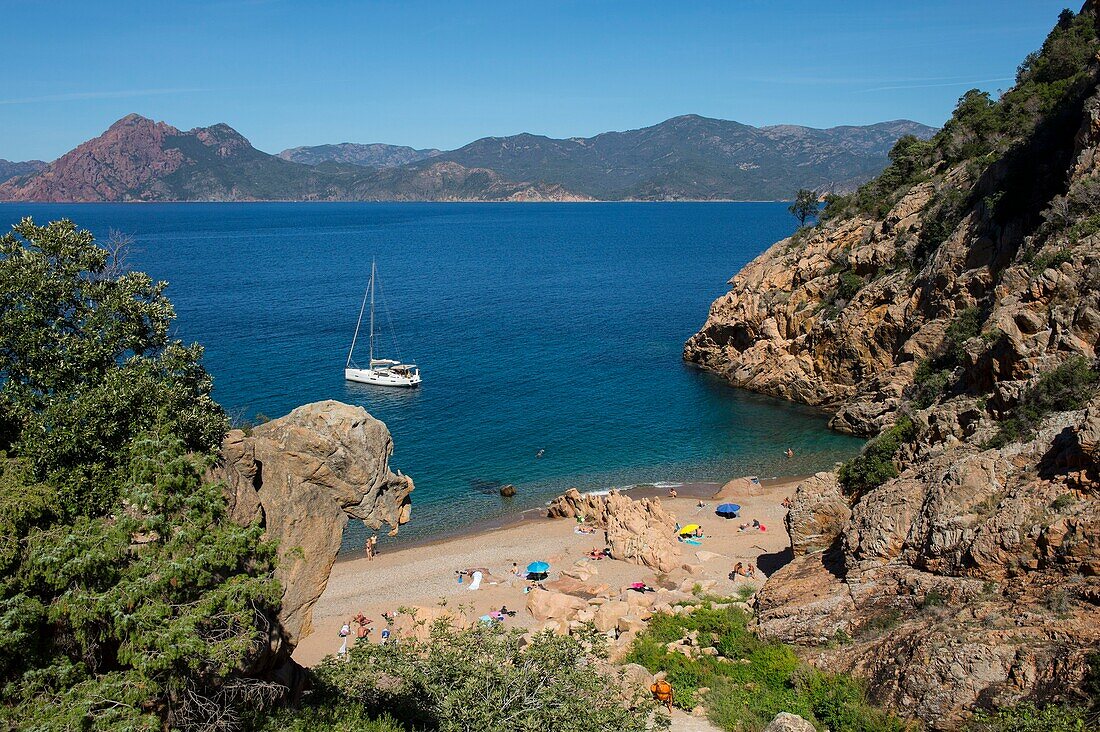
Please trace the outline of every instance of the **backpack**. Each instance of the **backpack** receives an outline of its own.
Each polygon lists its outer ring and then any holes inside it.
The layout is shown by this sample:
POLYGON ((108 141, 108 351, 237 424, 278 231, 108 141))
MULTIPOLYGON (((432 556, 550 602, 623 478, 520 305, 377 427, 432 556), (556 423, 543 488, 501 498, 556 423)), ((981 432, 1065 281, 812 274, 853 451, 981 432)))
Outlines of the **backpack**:
POLYGON ((672 698, 672 686, 665 679, 660 679, 651 685, 650 690, 659 701, 666 702, 672 698))

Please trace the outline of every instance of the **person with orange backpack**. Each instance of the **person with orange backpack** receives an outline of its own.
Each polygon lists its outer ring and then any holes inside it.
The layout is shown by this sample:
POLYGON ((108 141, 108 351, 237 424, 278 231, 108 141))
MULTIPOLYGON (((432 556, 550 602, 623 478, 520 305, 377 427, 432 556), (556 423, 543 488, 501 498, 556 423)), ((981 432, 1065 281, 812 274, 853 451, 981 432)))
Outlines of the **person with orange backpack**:
POLYGON ((674 696, 672 685, 663 678, 655 680, 650 688, 651 692, 656 700, 661 704, 667 707, 669 713, 672 713, 672 708, 674 696))

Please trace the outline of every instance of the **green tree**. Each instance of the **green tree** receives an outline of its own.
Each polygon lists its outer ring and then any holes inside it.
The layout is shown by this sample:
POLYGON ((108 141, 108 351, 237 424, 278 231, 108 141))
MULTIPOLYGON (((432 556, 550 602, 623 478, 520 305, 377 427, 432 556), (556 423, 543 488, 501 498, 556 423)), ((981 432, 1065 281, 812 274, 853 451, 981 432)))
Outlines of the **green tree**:
POLYGON ((818 194, 814 191, 807 189, 800 189, 797 193, 794 201, 788 209, 790 213, 799 220, 800 226, 804 226, 807 219, 818 215, 819 207, 818 194))
POLYGON ((40 227, 27 218, 0 240, 0 729, 230 730, 285 689, 248 676, 278 631, 272 624, 282 592, 273 577, 274 554, 259 526, 243 527, 228 520, 222 488, 201 480, 226 427, 225 415, 210 397, 211 382, 200 362, 201 350, 168 339, 173 312, 160 284, 139 273, 125 272, 111 253, 67 220, 40 227))
POLYGON ((79 230, 70 220, 37 226, 28 217, 0 240, 0 448, 27 459, 36 476, 57 485, 62 511, 72 517, 102 514, 112 503, 119 480, 115 468, 134 436, 157 425, 170 431, 189 449, 206 453, 216 448, 227 428, 226 416, 211 396, 212 381, 201 365, 202 349, 198 345, 186 346, 167 337, 175 312, 164 294, 165 282, 155 283, 144 273, 122 271, 109 251, 96 245, 90 232, 79 230))

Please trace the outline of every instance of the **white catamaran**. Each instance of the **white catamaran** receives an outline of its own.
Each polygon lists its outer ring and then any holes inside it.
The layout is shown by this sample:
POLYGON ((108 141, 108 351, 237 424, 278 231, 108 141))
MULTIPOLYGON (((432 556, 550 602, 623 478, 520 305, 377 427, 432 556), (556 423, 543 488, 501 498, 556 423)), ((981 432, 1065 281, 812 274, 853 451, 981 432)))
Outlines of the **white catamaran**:
POLYGON ((396 360, 374 358, 374 323, 376 266, 372 260, 371 276, 368 288, 365 292, 345 369, 345 379, 351 381, 384 386, 401 387, 416 387, 422 382, 418 367, 414 364, 406 364, 396 360), (353 362, 353 355, 368 297, 370 305, 369 367, 365 369, 361 368, 353 362))

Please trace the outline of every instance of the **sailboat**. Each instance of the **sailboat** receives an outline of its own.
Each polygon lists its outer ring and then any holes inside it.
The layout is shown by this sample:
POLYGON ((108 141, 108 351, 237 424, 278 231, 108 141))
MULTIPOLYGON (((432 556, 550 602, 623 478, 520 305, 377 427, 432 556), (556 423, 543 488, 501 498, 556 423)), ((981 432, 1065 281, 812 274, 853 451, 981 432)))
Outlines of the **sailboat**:
POLYGON ((373 260, 369 286, 365 292, 345 369, 345 379, 351 381, 384 386, 412 388, 417 386, 422 382, 418 367, 414 364, 408 364, 392 359, 375 359, 374 354, 375 293, 376 265, 373 260), (353 361, 354 352, 368 298, 370 306, 369 327, 369 356, 368 369, 359 368, 353 361))

